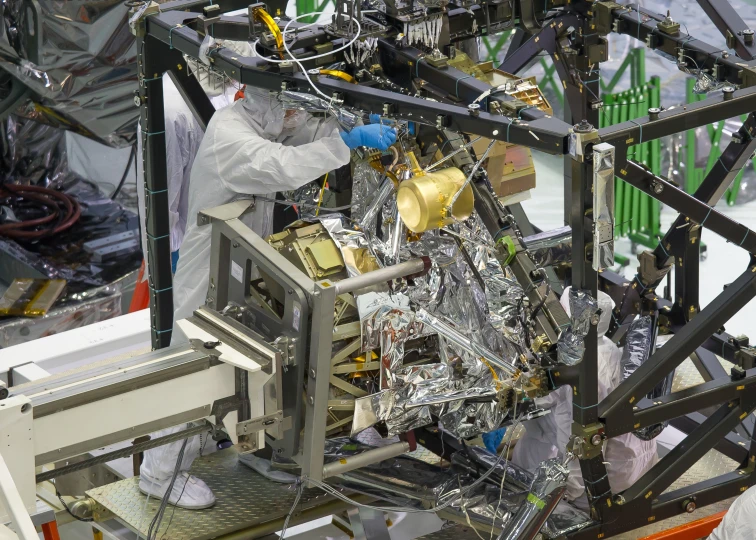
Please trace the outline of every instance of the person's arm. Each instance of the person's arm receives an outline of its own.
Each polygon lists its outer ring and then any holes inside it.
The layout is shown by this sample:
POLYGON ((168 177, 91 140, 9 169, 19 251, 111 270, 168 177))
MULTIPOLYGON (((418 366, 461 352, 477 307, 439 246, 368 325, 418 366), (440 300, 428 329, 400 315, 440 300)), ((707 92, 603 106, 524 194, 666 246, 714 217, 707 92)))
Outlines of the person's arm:
POLYGON ((263 138, 250 128, 238 130, 240 122, 232 121, 233 125, 212 130, 213 141, 204 150, 212 155, 221 180, 231 189, 239 193, 260 194, 296 189, 332 170, 349 163, 350 151, 335 128, 330 134, 312 142, 296 146, 286 146, 263 138))

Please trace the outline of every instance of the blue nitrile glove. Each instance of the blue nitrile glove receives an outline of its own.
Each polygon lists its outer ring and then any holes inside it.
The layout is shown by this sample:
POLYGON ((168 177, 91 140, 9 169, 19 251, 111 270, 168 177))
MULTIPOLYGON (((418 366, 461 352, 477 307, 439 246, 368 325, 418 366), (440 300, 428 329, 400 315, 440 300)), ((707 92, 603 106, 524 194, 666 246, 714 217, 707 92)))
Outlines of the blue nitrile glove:
POLYGON ((378 124, 362 125, 355 127, 348 133, 344 132, 340 132, 343 141, 351 150, 361 146, 378 149, 385 152, 392 144, 396 142, 396 131, 392 128, 378 124))
POLYGON ((482 439, 487 450, 494 454, 498 454, 497 450, 502 441, 506 431, 506 428, 500 428, 491 432, 482 434, 482 439))
POLYGON ((381 115, 373 113, 369 115, 369 119, 371 124, 375 124, 392 125, 396 123, 388 118, 382 118, 381 115))

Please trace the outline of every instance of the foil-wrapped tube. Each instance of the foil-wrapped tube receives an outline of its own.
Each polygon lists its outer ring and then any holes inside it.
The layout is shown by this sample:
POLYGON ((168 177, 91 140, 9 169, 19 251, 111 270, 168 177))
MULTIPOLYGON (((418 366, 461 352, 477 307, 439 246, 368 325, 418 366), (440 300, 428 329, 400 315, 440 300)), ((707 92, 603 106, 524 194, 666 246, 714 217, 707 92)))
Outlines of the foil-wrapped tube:
POLYGON ((571 261, 572 239, 572 234, 570 226, 567 226, 556 229, 540 233, 523 238, 522 242, 537 267, 544 267, 551 266, 562 263, 568 263, 571 261))
POLYGON ((569 469, 557 459, 550 459, 541 463, 535 472, 535 478, 524 503, 517 512, 507 524, 504 531, 499 535, 498 540, 533 540, 539 533, 549 517, 561 499, 566 489, 566 485, 569 469))
POLYGON ((398 264, 400 261, 400 251, 403 241, 406 237, 405 226, 397 207, 394 214, 394 221, 391 233, 390 251, 388 255, 388 262, 391 264, 398 264))
POLYGON ((464 452, 456 452, 451 457, 452 466, 458 473, 478 477, 492 468, 495 468, 488 478, 492 484, 499 486, 503 477, 505 488, 510 491, 519 492, 529 490, 534 480, 533 473, 522 468, 508 460, 502 459, 481 447, 471 445, 466 447, 464 452))
POLYGON ((334 117, 341 127, 347 131, 351 131, 356 126, 360 120, 359 116, 342 107, 335 107, 332 103, 313 94, 304 93, 285 90, 280 93, 279 99, 285 109, 295 109, 304 110, 311 113, 327 113, 334 117))
POLYGON ((562 500, 551 514, 541 531, 545 538, 564 538, 568 535, 587 527, 594 523, 586 513, 579 509, 562 500))
POLYGON ((371 199, 359 223, 361 228, 364 230, 373 230, 378 214, 388 199, 394 192, 394 185, 392 180, 387 177, 385 177, 375 197, 371 199))
POLYGON ((568 365, 575 365, 581 362, 585 351, 584 340, 589 331, 593 318, 598 312, 598 301, 592 297, 588 291, 578 290, 573 287, 570 292, 570 326, 560 335, 557 345, 557 357, 559 362, 568 365))
POLYGON ((468 522, 478 529, 484 532, 485 537, 489 536, 492 529, 497 530, 504 528, 521 507, 528 492, 523 491, 515 493, 501 490, 499 486, 486 483, 479 484, 473 488, 468 487, 475 481, 470 477, 456 475, 447 481, 438 504, 442 504, 450 500, 454 501, 445 508, 445 512, 455 515, 459 521, 468 522))
POLYGON ((512 364, 486 348, 466 337, 451 324, 429 313, 424 309, 419 309, 416 313, 416 319, 456 345, 484 359, 491 364, 505 372, 511 376, 516 374, 517 370, 512 364))
MULTIPOLYGON (((626 337, 626 341, 621 360, 621 376, 623 381, 632 375, 651 355, 654 349, 655 333, 654 320, 649 316, 641 316, 634 320, 631 324, 626 337)), ((644 441, 649 441, 657 437, 668 425, 667 421, 642 428, 633 432, 635 436, 644 441)), ((675 371, 673 370, 665 378, 661 380, 647 396, 651 400, 670 394, 675 371)))
POLYGON ((139 108, 134 107, 133 96, 138 87, 137 80, 136 43, 127 23, 128 9, 124 2, 109 1, 97 2, 64 2, 49 0, 24 1, 11 0, 3 2, 4 32, 0 33, 0 67, 19 80, 33 92, 29 101, 21 103, 15 113, 54 126, 74 131, 113 147, 127 147, 135 142, 139 108))

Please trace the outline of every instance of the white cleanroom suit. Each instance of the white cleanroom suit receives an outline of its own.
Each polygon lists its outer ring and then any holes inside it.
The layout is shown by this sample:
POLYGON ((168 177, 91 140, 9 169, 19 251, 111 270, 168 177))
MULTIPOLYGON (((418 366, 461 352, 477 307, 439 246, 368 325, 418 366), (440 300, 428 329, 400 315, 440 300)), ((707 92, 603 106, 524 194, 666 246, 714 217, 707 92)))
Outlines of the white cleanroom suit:
MULTIPOLYGON (((550 410, 551 414, 532 420, 526 424, 526 434, 515 447, 512 459, 517 464, 531 471, 543 460, 563 455, 571 433, 572 415, 572 389, 567 385, 560 387, 546 397, 536 399, 536 405, 550 410)), ((654 440, 644 441, 630 433, 607 440, 604 450, 608 479, 613 493, 622 492, 657 462, 656 444, 654 440)), ((605 334, 609 329, 614 303, 606 293, 599 291, 598 303, 601 313, 597 328, 598 340, 598 402, 602 401, 621 381, 620 361, 622 352, 605 334)), ((588 503, 578 460, 572 460, 565 498, 580 508, 587 509, 588 503)), ((566 312, 570 316, 569 296, 570 286, 564 292, 560 301, 566 312)))
POLYGON ((756 486, 752 486, 735 500, 723 518, 721 522, 708 538, 711 540, 737 540, 752 539, 756 538, 756 486))
MULTIPOLYGON (((211 246, 211 226, 197 226, 196 217, 200 211, 228 203, 240 197, 259 195, 273 201, 276 192, 294 190, 350 162, 350 144, 366 144, 375 141, 386 147, 395 141, 395 132, 389 128, 374 126, 358 126, 348 134, 341 134, 334 119, 317 118, 302 110, 284 110, 274 94, 247 87, 244 98, 217 112, 209 123, 192 168, 188 204, 188 221, 173 285, 174 322, 191 316, 194 310, 205 304, 208 287, 211 246), (388 130, 391 134, 390 141, 381 138, 388 130)), ((144 459, 140 488, 145 492, 162 496, 167 490, 180 446, 172 445, 153 460, 144 459)), ((192 508, 202 508, 212 505, 215 499, 209 487, 196 477, 182 474, 177 479, 169 499, 170 503, 192 508), (189 505, 185 500, 184 486, 193 493, 189 505)), ((253 210, 239 219, 263 238, 272 233, 273 202, 257 199, 253 210)), ((174 343, 185 337, 174 324, 174 343)), ((196 453, 182 462, 181 471, 187 469, 196 453)), ((259 467, 260 460, 253 459, 247 464, 265 474, 259 467)), ((276 477, 277 471, 270 471, 266 476, 277 481, 287 481, 276 477)))

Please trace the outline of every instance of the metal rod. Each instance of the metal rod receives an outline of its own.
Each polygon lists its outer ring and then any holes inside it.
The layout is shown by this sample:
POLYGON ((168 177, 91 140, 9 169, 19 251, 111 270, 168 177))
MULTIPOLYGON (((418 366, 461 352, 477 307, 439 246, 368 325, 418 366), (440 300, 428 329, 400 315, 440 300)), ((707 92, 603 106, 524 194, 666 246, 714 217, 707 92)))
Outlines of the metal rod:
POLYGON ((367 451, 363 453, 341 459, 324 465, 323 470, 323 478, 331 477, 365 466, 398 456, 410 451, 410 444, 404 441, 367 451))
POLYGON ((340 281, 334 285, 336 289, 336 294, 339 295, 352 292, 390 281, 397 278, 425 274, 430 268, 430 260, 425 257, 414 259, 392 266, 386 267, 340 281))
POLYGON ((211 431, 213 427, 208 424, 203 424, 182 431, 133 445, 88 459, 74 464, 57 468, 37 474, 34 482, 39 483, 88 468, 99 464, 130 456, 134 454, 155 448, 202 433, 211 431))
POLYGON ((479 136, 459 148, 446 156, 425 168, 423 172, 428 172, 433 169, 452 158, 473 145, 483 137, 479 136))

